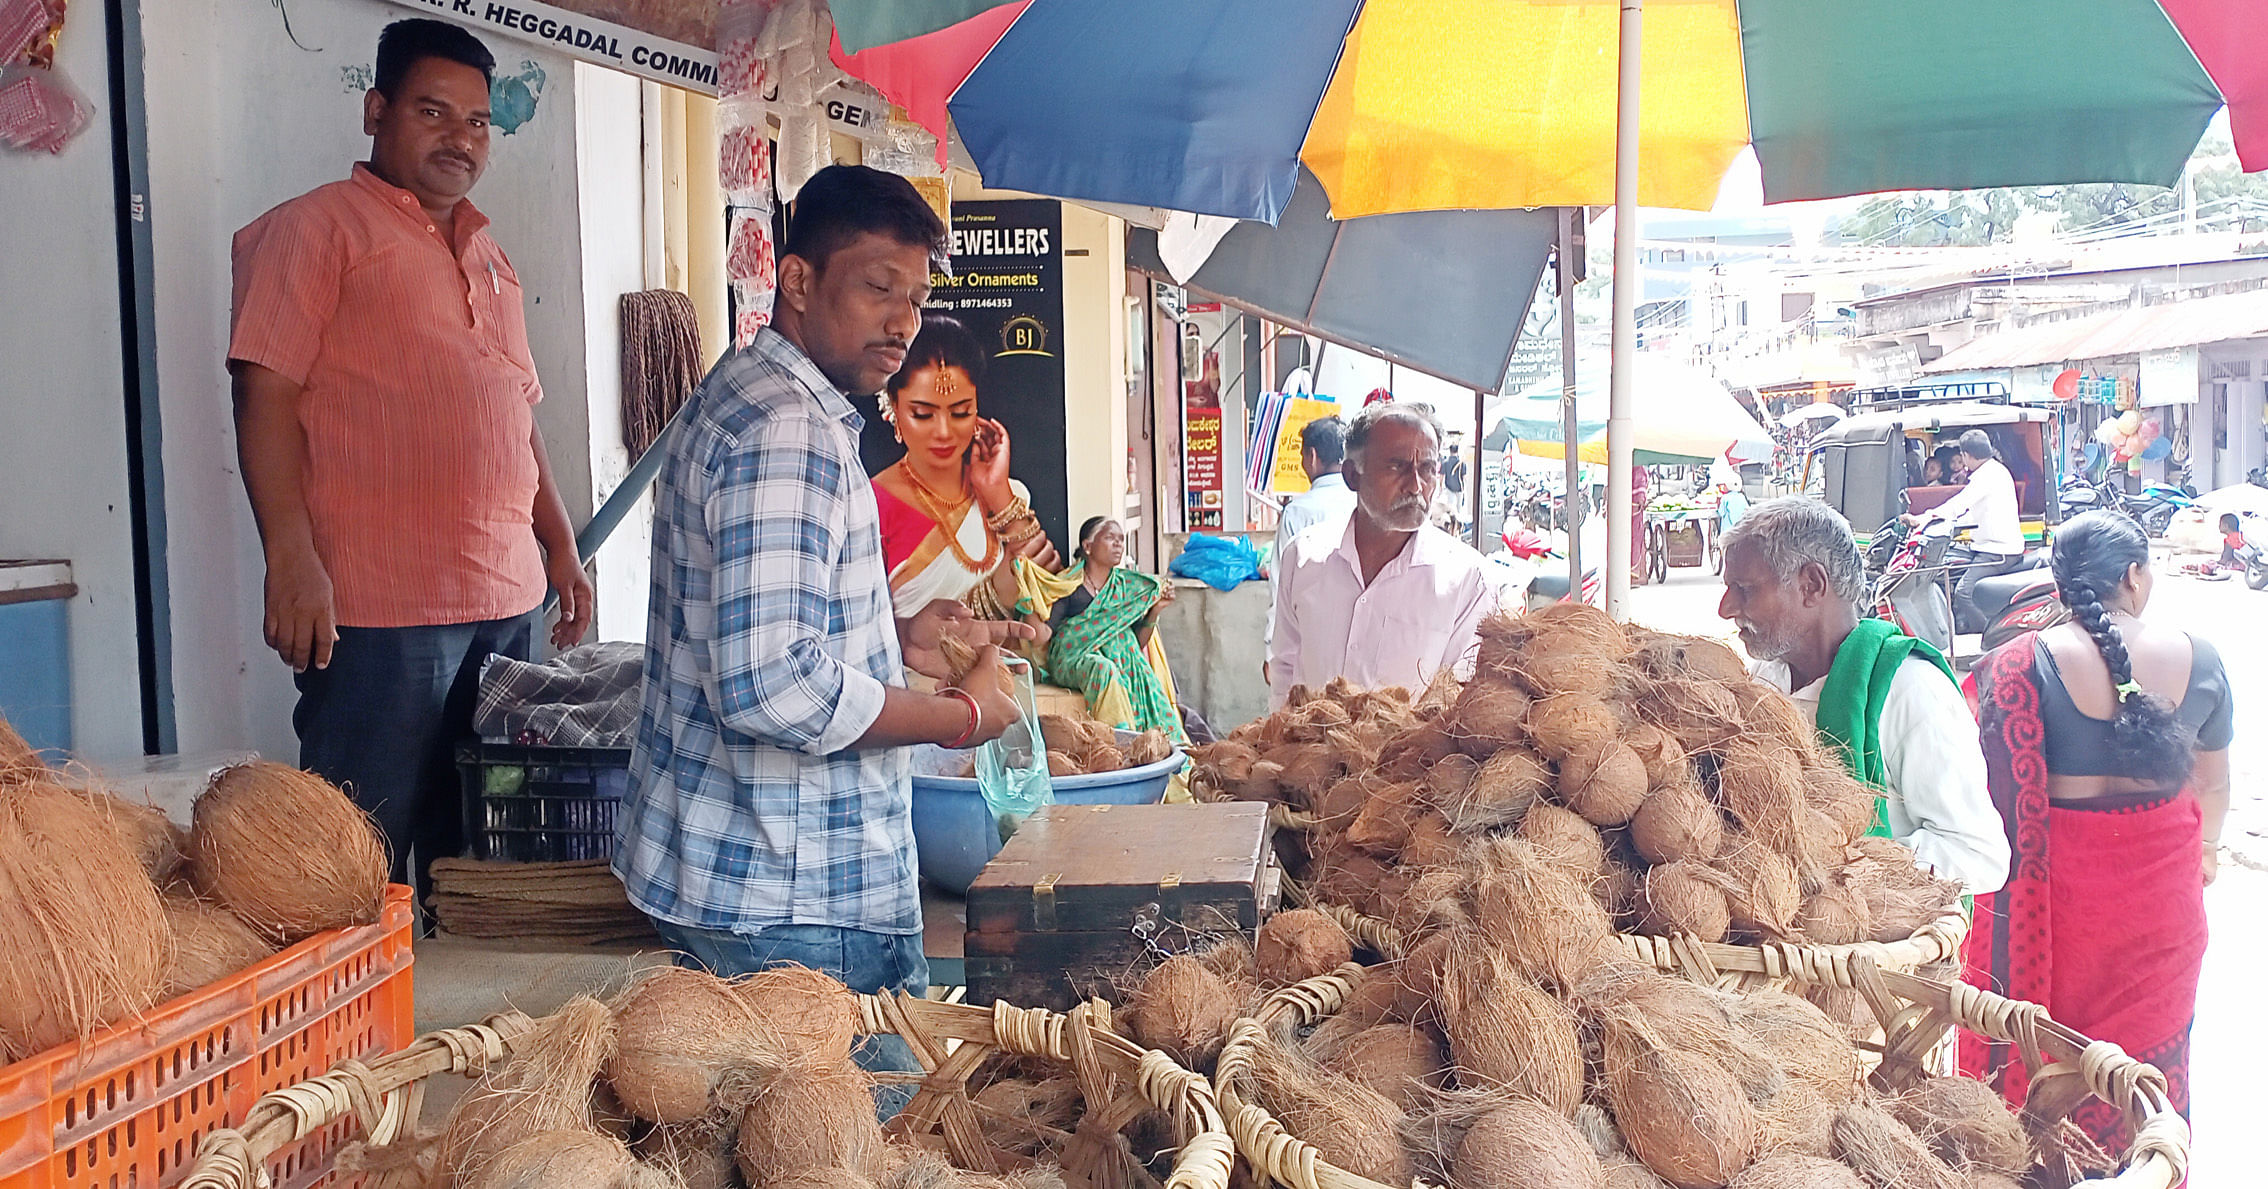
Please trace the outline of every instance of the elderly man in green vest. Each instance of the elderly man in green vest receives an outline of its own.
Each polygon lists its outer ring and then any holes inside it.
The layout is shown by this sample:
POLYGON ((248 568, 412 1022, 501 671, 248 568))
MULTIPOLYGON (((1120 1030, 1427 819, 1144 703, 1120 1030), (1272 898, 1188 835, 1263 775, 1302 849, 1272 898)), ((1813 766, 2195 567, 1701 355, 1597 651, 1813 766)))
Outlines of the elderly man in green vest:
POLYGON ((1975 721, 1944 657, 1926 643, 1903 635, 1889 622, 1860 616, 1859 607, 1867 592, 1863 558, 1847 521, 1825 504, 1806 497, 1787 497, 1758 505, 1741 518, 1724 540, 1725 591, 1718 613, 1736 624, 1756 677, 1789 693, 1843 757, 1854 775, 1879 790, 1876 832, 1910 846, 1923 866, 1979 895, 1997 890, 2005 883, 2011 852, 2001 819, 1991 801, 1975 721))

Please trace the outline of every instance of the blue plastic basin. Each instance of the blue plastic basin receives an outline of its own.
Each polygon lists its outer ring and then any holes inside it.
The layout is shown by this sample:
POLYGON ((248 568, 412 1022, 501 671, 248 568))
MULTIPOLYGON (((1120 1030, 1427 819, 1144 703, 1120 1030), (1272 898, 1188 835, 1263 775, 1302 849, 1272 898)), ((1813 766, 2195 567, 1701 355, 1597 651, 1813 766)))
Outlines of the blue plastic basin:
MULTIPOLYGON (((916 775, 912 779, 912 819, 921 876, 932 884, 960 896, 1002 846, 998 828, 974 778, 916 775)), ((1134 805, 1159 803, 1171 779, 1187 760, 1178 749, 1167 758, 1151 764, 1115 772, 1052 778, 1051 786, 1055 803, 1073 805, 1134 805)))

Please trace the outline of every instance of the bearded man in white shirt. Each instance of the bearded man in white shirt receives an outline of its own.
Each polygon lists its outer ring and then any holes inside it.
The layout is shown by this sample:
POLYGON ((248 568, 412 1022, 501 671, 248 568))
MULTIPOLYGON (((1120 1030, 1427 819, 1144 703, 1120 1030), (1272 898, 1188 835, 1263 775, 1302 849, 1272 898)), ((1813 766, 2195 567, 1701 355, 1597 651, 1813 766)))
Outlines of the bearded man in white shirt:
POLYGON ((1926 515, 1906 514, 1899 519, 1909 527, 1940 520, 1971 529, 1964 566, 1953 596, 1955 631, 1961 633, 1982 632, 1986 626, 1974 603, 1975 587, 1986 578, 2010 572, 2021 565, 2026 544, 2013 477, 2001 460, 1990 437, 1981 429, 1971 429, 1961 436, 1954 463, 1966 478, 1962 490, 1926 515))
POLYGON ((1380 403, 1364 408, 1347 427, 1344 475, 1357 500, 1351 517, 1317 525, 1300 534, 1278 563, 1269 670, 1272 705, 1281 709, 1295 684, 1317 688, 1340 675, 1364 687, 1402 686, 1421 690, 1443 668, 1469 677, 1478 653, 1477 625, 1499 603, 1500 591, 1476 550, 1427 523, 1440 482, 1442 428, 1426 405, 1380 403))
POLYGON ((1876 833, 1910 846, 1921 865, 1979 895, 1999 890, 2006 880, 2011 855, 2005 827, 1990 797, 1977 725, 1942 656, 1927 644, 1902 635, 1886 621, 1860 618, 1857 608, 1866 588, 1863 559, 1847 521, 1820 501, 1800 496, 1777 499, 1751 509, 1724 538, 1725 591, 1719 614, 1735 623, 1758 678, 1789 693, 1852 773, 1878 790, 1876 833))

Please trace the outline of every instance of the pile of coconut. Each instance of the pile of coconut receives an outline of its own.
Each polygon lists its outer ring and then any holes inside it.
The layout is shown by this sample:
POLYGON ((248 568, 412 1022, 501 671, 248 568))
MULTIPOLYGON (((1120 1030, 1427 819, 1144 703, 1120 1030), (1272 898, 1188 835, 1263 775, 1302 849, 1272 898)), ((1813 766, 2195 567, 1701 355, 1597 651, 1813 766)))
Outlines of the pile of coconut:
POLYGON ((253 763, 224 770, 195 801, 192 827, 184 832, 155 807, 131 803, 51 770, 6 723, 0 721, 0 934, 13 940, 0 948, 0 1059, 11 1061, 86 1037, 164 1001, 206 986, 317 932, 378 920, 388 866, 383 845, 368 819, 334 786, 281 764, 253 763))
MULTIPOLYGON (((1806 1000, 1777 990, 1722 992, 1638 966, 1611 938, 1608 917, 1568 869, 1527 840, 1506 837, 1487 842, 1468 871, 1473 883, 1449 899, 1459 919, 1432 932, 1408 957, 1358 972, 1346 1003, 1311 1029, 1284 1028, 1252 1048, 1233 1089, 1341 1169, 1395 1187, 1422 1181, 1465 1189, 1948 1189, 2007 1189, 2035 1166, 2035 1148, 2017 1119, 1983 1082, 1932 1077, 1899 1094, 1868 1086, 1860 1053, 1836 1021, 1806 1000)), ((1130 1021, 1138 1038, 1203 1068, 1215 1063, 1231 1025, 1270 986, 1347 958, 1356 948, 1327 916, 1303 909, 1270 919, 1254 952, 1231 946, 1162 963, 1138 992, 1130 1021)))
MULTIPOLYGON (((606 1189, 611 1186, 778 1189, 1065 1189, 1066 1176, 1060 1142, 1079 1125, 1086 1104, 1070 1075, 995 1056, 969 1079, 988 1170, 967 1172, 908 1135, 906 1125, 878 1123, 876 1082, 851 1060, 860 1020, 855 997, 835 980, 801 967, 780 967, 734 981, 672 966, 643 975, 610 1004, 578 996, 515 1045, 512 1060, 485 1076, 457 1106, 438 1135, 387 1151, 357 1153, 358 1168, 414 1165, 427 1183, 467 1189, 606 1189)), ((1140 1177, 1111 1182, 1133 1187, 1140 1177)))
MULTIPOLYGON (((1040 721, 1051 777, 1063 777, 1108 773, 1141 767, 1167 759, 1175 751, 1171 738, 1158 728, 1124 736, 1108 723, 1053 714, 1042 714, 1040 721)), ((961 770, 963 778, 977 775, 973 754, 961 770)))
POLYGON ((1279 803, 1310 821, 1309 830, 1278 832, 1293 851, 1284 857, 1316 896, 1423 934, 1447 892, 1469 883, 1473 847, 1500 837, 1519 837, 1581 885, 1619 931, 1730 942, 1844 943, 1906 939, 1957 902, 1959 887, 1921 870, 1906 846, 1865 834, 1875 823, 1875 796, 1822 747, 1809 721, 1783 693, 1750 677, 1736 654, 1720 643, 1620 626, 1594 607, 1562 603, 1531 614, 1485 621, 1477 672, 1463 687, 1444 677, 1417 698, 1400 689, 1361 691, 1338 682, 1318 691, 1295 688, 1285 709, 1197 752, 1196 783, 1214 795, 1279 803))

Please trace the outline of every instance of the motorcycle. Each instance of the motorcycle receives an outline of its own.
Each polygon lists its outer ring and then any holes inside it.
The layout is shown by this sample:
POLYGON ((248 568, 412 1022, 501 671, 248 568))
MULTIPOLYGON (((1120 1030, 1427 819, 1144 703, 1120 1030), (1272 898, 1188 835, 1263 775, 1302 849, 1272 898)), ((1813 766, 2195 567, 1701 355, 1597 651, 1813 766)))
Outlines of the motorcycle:
POLYGON ((1569 579, 1564 566, 1544 568, 1549 561, 1564 560, 1564 556, 1536 533, 1523 529, 1501 534, 1507 549, 1519 563, 1534 566, 1524 586, 1524 607, 1531 612, 1558 602, 1579 601, 1598 606, 1603 589, 1600 571, 1595 567, 1586 568, 1579 597, 1571 595, 1569 579))
POLYGON ((2154 538, 2165 534, 2178 512, 2196 506, 2197 492, 2190 486, 2159 483, 2147 485, 2141 493, 2123 494, 2123 506, 2154 538))
POLYGON ((2059 601, 2056 584, 2042 554, 2027 568, 1980 580, 1973 595, 1986 624, 1980 646, 1986 653, 2027 632, 2042 630, 2069 621, 2071 612, 2059 601))
POLYGON ((1954 527, 1942 521, 1928 522, 1913 532, 1893 518, 1871 536, 1869 570, 1872 588, 1872 615, 1894 622, 1901 632, 1936 647, 1941 653, 1951 654, 1954 642, 1951 586, 1947 580, 1945 557, 1953 541, 1954 527))

